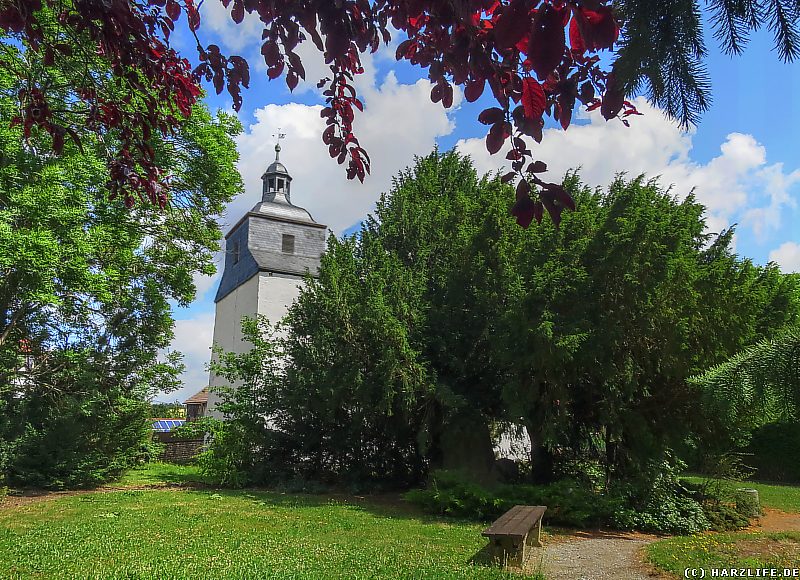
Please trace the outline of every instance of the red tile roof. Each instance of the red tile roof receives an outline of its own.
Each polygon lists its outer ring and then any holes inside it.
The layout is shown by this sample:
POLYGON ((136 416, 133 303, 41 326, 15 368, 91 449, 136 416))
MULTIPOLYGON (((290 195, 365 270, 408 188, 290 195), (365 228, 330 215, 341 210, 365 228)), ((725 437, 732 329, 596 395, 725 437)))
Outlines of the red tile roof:
POLYGON ((208 402, 208 390, 209 389, 205 388, 200 391, 185 401, 184 404, 202 404, 208 402))

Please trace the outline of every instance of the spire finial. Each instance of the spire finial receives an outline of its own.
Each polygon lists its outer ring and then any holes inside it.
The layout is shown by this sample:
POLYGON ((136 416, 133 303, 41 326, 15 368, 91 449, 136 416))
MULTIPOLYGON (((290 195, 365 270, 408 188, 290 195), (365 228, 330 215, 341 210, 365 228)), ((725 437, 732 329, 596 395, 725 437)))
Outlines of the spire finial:
POLYGON ((277 133, 273 135, 277 140, 275 147, 276 156, 275 160, 279 162, 279 156, 281 149, 280 144, 280 140, 286 137, 286 134, 281 132, 280 126, 277 133))

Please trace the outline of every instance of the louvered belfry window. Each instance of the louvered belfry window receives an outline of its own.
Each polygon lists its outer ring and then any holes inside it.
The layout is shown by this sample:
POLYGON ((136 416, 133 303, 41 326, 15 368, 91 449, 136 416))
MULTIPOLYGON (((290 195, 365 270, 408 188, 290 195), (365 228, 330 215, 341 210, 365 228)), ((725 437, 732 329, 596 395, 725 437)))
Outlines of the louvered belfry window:
POLYGON ((293 254, 295 250, 295 236, 287 234, 283 234, 282 239, 282 251, 285 253, 289 253, 293 254))

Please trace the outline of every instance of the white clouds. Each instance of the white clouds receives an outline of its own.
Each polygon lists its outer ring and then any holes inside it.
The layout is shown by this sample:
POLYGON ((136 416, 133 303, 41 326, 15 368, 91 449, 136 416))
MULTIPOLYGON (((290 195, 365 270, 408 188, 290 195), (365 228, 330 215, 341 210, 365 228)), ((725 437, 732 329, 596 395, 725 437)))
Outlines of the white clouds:
MULTIPOLYGON (((633 117, 630 129, 616 121, 606 122, 598 111, 589 113, 589 125, 572 125, 568 131, 548 129, 540 145, 533 144, 534 157, 548 162, 550 179, 557 180, 570 168, 581 166, 580 175, 591 186, 606 186, 618 172, 625 171, 629 175, 661 176, 661 184, 674 184, 673 193, 683 198, 694 189, 697 199, 708 208, 707 220, 710 231, 717 231, 739 219, 742 226, 752 228, 758 236, 778 227, 782 210, 796 203, 789 193, 789 188, 800 182, 800 169, 787 174, 781 163, 767 164, 766 150, 750 135, 731 133, 720 147, 720 154, 705 164, 694 163, 689 156, 692 146, 692 133, 683 132, 659 111, 640 98, 635 103, 644 116, 633 117)), ((488 156, 482 139, 459 140, 458 148, 471 156, 481 171, 497 170, 502 165, 508 166, 502 155, 488 156)))
POLYGON ((159 395, 157 399, 167 401, 184 400, 208 385, 208 375, 207 366, 210 360, 211 353, 210 348, 213 338, 214 312, 205 312, 196 315, 190 319, 176 320, 174 330, 175 337, 170 349, 180 351, 184 356, 183 363, 187 366, 182 378, 184 387, 174 392, 159 395))
POLYGON ((256 13, 245 13, 245 19, 238 25, 232 20, 229 8, 225 8, 220 1, 213 1, 203 2, 201 7, 202 31, 211 30, 219 36, 226 47, 233 50, 241 50, 246 47, 256 47, 257 51, 261 44, 253 41, 260 38, 263 25, 256 13))
MULTIPOLYGON (((420 80, 414 84, 401 84, 390 71, 382 84, 363 86, 360 91, 365 107, 364 113, 357 113, 353 129, 372 160, 372 174, 366 177, 364 184, 346 179, 344 168, 331 159, 321 139, 324 121, 319 115, 322 106, 307 106, 298 104, 268 105, 255 112, 256 120, 237 141, 240 157, 239 169, 245 182, 246 193, 233 202, 226 212, 225 227, 231 227, 239 217, 260 199, 261 185, 260 177, 266 167, 274 158, 274 136, 279 126, 287 136, 282 145, 281 158, 292 176, 292 202, 310 211, 315 218, 339 232, 364 218, 373 207, 380 194, 389 189, 392 176, 411 163, 414 155, 431 151, 438 137, 452 133, 454 125, 442 105, 429 102, 430 84, 427 80, 420 80)), ((455 103, 460 102, 461 95, 457 93, 455 103)))
POLYGON ((793 242, 786 242, 768 254, 770 261, 774 261, 780 266, 782 271, 787 273, 791 272, 800 273, 800 244, 793 242))

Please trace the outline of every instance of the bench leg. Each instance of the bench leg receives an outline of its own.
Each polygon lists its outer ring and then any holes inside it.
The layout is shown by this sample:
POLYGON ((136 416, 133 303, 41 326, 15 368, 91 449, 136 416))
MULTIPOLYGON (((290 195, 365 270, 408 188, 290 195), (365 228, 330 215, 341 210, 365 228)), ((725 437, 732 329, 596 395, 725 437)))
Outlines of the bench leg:
POLYGON ((527 538, 516 545, 510 538, 503 538, 501 539, 494 539, 490 541, 490 549, 493 562, 504 567, 522 567, 525 561, 527 554, 527 538))
POLYGON ((527 537, 526 540, 527 545, 531 546, 542 547, 541 538, 541 518, 534 528, 530 532, 527 537))

